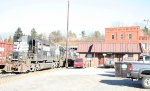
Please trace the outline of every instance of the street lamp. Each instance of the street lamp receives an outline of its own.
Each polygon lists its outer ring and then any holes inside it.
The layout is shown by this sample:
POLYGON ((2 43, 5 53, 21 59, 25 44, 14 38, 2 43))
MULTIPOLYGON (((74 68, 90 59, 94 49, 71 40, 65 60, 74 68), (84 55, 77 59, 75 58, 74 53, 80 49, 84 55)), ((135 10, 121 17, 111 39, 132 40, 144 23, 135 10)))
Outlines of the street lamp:
POLYGON ((67 29, 66 42, 66 65, 65 65, 67 69, 68 67, 68 35, 69 23, 69 0, 68 1, 67 14, 67 29))

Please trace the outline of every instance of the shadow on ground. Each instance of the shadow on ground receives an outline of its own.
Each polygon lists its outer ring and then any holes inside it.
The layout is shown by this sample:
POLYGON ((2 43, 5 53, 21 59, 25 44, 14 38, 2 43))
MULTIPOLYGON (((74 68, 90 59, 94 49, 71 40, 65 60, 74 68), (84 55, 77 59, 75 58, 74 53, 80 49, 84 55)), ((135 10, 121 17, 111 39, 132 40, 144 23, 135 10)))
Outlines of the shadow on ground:
POLYGON ((125 79, 121 80, 102 80, 98 82, 110 85, 125 86, 129 87, 142 88, 140 81, 133 81, 130 79, 125 79))
POLYGON ((113 74, 99 74, 97 75, 104 76, 111 77, 115 77, 115 75, 113 74))
POLYGON ((108 69, 114 69, 114 67, 108 67, 100 66, 96 68, 108 69))
POLYGON ((69 67, 66 69, 83 69, 85 68, 79 67, 69 67))
POLYGON ((114 73, 115 75, 115 71, 109 72, 111 71, 105 71, 105 73, 114 73))

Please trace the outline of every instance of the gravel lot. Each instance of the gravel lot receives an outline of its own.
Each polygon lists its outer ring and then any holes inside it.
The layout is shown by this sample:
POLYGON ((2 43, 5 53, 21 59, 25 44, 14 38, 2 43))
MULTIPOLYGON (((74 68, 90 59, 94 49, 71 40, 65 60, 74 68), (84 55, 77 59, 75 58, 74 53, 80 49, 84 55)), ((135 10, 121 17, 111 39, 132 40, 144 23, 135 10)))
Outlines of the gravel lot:
POLYGON ((64 69, 66 68, 60 68, 58 69, 53 69, 36 72, 32 73, 17 75, 18 76, 13 76, 6 78, 0 78, 0 91, 150 91, 147 89, 143 89, 141 86, 140 82, 136 81, 133 82, 129 79, 114 77, 114 69, 95 68, 76 69, 72 68, 64 69))

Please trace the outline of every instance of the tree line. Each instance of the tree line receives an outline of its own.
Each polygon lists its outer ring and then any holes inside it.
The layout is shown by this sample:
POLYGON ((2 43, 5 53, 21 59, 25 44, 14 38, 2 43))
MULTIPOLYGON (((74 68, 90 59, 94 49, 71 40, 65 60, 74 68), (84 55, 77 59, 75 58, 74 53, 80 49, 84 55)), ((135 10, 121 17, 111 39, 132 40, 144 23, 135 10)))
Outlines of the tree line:
MULTIPOLYGON (((86 34, 88 33, 84 30, 82 30, 80 36, 81 34, 81 38, 77 38, 77 37, 76 33, 75 33, 71 31, 68 32, 68 40, 70 41, 74 41, 74 42, 78 41, 85 42, 99 42, 104 41, 104 35, 99 32, 101 31, 96 30, 98 31, 94 31, 90 34, 86 34)), ((30 32, 30 34, 32 37, 40 39, 45 40, 51 41, 57 43, 61 42, 65 42, 66 40, 66 35, 63 35, 60 30, 50 32, 47 37, 44 33, 39 33, 34 29, 36 28, 32 28, 30 32)), ((145 26, 142 30, 144 33, 146 35, 150 36, 150 30, 149 28, 145 26)), ((19 35, 24 35, 22 29, 19 27, 18 27, 14 34, 14 35, 21 34, 19 35)), ((9 36, 9 37, 4 39, 3 41, 11 43, 13 43, 13 36, 9 36)))
MULTIPOLYGON (((51 41, 57 43, 61 42, 65 42, 66 40, 66 35, 63 35, 60 30, 53 31, 48 34, 48 36, 43 33, 39 33, 34 29, 36 28, 32 28, 30 32, 30 34, 32 37, 40 39, 45 40, 51 41)), ((100 41, 104 39, 104 35, 99 32, 100 31, 95 31, 89 35, 87 35, 86 31, 81 31, 81 38, 77 38, 77 37, 76 33, 75 33, 70 30, 68 33, 68 40, 71 41, 75 41, 73 42, 80 41, 88 42, 91 41, 100 41)), ((24 35, 24 34, 21 28, 19 27, 18 27, 14 34, 14 36, 19 34, 20 35, 24 35)), ((5 42, 8 42, 13 43, 13 36, 9 36, 9 37, 4 39, 5 42)))
POLYGON ((143 31, 145 35, 150 36, 150 29, 146 26, 141 30, 143 31))

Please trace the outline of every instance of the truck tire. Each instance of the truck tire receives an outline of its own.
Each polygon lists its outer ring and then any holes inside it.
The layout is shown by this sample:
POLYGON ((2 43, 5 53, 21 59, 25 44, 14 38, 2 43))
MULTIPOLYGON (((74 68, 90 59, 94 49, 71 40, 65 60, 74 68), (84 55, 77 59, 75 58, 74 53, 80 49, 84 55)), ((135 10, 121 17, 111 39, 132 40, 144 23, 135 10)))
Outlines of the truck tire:
POLYGON ((148 89, 150 89, 150 78, 149 77, 145 77, 143 78, 142 79, 142 87, 148 89))

